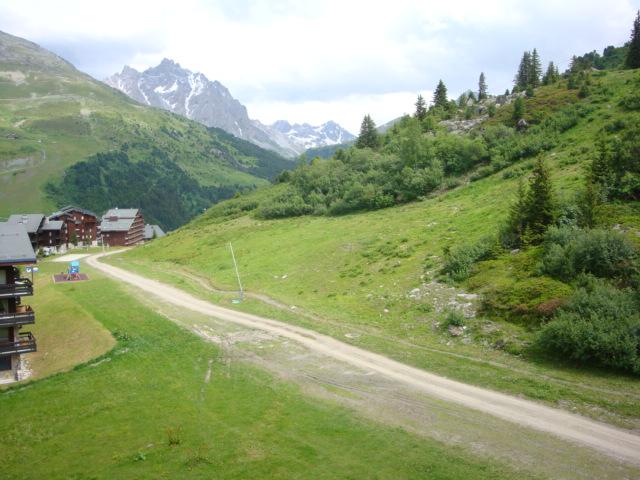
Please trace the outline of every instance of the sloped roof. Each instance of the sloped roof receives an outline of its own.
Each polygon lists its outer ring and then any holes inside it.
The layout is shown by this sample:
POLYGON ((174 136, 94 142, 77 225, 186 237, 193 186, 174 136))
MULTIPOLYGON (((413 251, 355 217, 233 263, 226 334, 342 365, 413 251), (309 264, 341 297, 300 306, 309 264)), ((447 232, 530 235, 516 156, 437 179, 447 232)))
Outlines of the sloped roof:
POLYGON ((0 265, 10 265, 20 263, 36 263, 36 256, 24 226, 20 225, 12 224, 8 222, 0 222, 0 265))
POLYGON ((73 211, 77 211, 85 215, 93 216, 97 218, 97 214, 89 210, 71 205, 69 205, 62 208, 58 211, 51 214, 48 218, 57 218, 65 214, 73 212, 73 211))
POLYGON ((131 219, 135 218, 139 211, 139 209, 133 209, 127 208, 123 209, 117 208, 108 210, 103 216, 103 219, 110 217, 117 217, 120 219, 131 219))
POLYGON ((23 225, 27 233, 37 233, 38 229, 44 218, 44 214, 14 214, 9 217, 8 223, 15 225, 23 225))
POLYGON ((60 220, 49 220, 44 223, 41 230, 46 231, 54 231, 61 230, 64 224, 64 222, 60 220))
POLYGON ((162 237, 166 235, 164 231, 157 225, 151 224, 147 224, 145 225, 144 236, 145 240, 149 240, 153 238, 154 238, 154 231, 155 233, 155 237, 157 238, 162 237))
POLYGON ((128 231, 131 227, 134 222, 134 218, 129 218, 119 219, 115 221, 110 221, 106 215, 102 220, 101 227, 100 226, 101 232, 128 231))

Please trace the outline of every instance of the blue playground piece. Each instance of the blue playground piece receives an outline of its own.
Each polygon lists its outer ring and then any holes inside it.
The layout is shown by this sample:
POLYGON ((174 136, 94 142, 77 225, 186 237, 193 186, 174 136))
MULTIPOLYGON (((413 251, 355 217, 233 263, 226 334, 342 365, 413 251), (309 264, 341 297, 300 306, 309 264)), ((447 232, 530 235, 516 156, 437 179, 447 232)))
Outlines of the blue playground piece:
POLYGON ((67 275, 68 279, 79 279, 80 263, 78 260, 70 262, 67 275))

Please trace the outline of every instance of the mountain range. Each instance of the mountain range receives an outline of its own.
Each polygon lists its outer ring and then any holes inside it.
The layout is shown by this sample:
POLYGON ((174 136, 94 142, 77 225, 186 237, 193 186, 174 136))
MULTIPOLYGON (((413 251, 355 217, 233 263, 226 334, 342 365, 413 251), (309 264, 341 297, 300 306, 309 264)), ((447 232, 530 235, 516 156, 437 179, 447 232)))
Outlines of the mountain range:
POLYGON ((99 212, 113 205, 127 205, 144 209, 147 219, 168 229, 175 228, 220 199, 232 196, 237 192, 263 185, 284 169, 292 168, 293 163, 276 153, 231 135, 221 129, 211 128, 171 112, 142 105, 127 96, 82 72, 60 57, 30 41, 0 31, 0 218, 12 213, 51 212, 68 201, 99 212), (155 208, 164 203, 167 209, 155 208))
POLYGON ((353 139, 353 135, 332 120, 320 126, 313 126, 306 123, 290 125, 286 120, 280 120, 271 125, 266 125, 249 117, 246 107, 231 95, 228 89, 218 81, 211 81, 203 74, 183 68, 175 61, 164 58, 159 65, 140 72, 126 65, 121 73, 117 73, 105 79, 105 83, 119 90, 140 103, 168 110, 211 127, 217 127, 237 137, 251 142, 261 147, 275 151, 287 157, 297 156, 308 149, 347 142, 353 139))

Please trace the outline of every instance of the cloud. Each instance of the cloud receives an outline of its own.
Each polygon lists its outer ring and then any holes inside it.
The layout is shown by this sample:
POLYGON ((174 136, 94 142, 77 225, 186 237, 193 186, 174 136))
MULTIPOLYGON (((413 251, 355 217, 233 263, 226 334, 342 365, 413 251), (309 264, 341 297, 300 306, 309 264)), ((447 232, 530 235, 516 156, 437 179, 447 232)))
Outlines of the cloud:
MULTIPOLYGON (((156 64, 164 57, 172 58, 187 68, 202 72, 226 85, 238 99, 249 106, 249 114, 262 120, 300 115, 306 112, 309 118, 334 119, 352 128, 366 110, 382 121, 394 118, 389 101, 433 89, 441 77, 453 95, 475 86, 480 70, 486 73, 491 91, 501 92, 509 86, 523 50, 537 47, 545 61, 552 60, 565 67, 571 55, 626 41, 639 1, 623 0, 578 0, 525 2, 512 0, 464 0, 432 1, 326 0, 322 2, 287 0, 230 0, 134 1, 113 0, 109 2, 20 0, 5 0, 0 6, 0 29, 43 44, 73 62, 79 68, 101 79, 127 64, 142 69, 156 64), (351 109, 363 109, 352 114, 351 109)), ((404 101, 396 107, 398 115, 412 106, 404 101)))

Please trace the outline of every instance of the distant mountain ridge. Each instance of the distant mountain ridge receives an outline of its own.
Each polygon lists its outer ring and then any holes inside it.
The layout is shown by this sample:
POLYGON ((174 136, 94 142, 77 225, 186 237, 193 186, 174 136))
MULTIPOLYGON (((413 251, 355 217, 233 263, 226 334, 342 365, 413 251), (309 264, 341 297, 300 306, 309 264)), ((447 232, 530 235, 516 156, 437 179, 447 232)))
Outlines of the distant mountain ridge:
POLYGON ((251 142, 289 157, 295 157, 309 148, 337 144, 354 137, 333 121, 315 127, 305 123, 292 125, 282 120, 271 126, 265 125, 258 121, 250 119, 246 107, 231 95, 228 89, 218 81, 211 81, 203 74, 185 69, 172 60, 165 58, 159 65, 140 72, 126 65, 121 73, 117 73, 105 79, 105 83, 119 90, 140 103, 168 110, 211 127, 219 128, 237 137, 251 142))
POLYGON ((280 120, 271 125, 272 128, 287 136, 290 140, 303 146, 305 150, 312 148, 316 148, 341 144, 354 140, 355 136, 343 128, 338 124, 332 121, 327 122, 319 126, 313 126, 307 123, 290 125, 286 120, 280 120))

